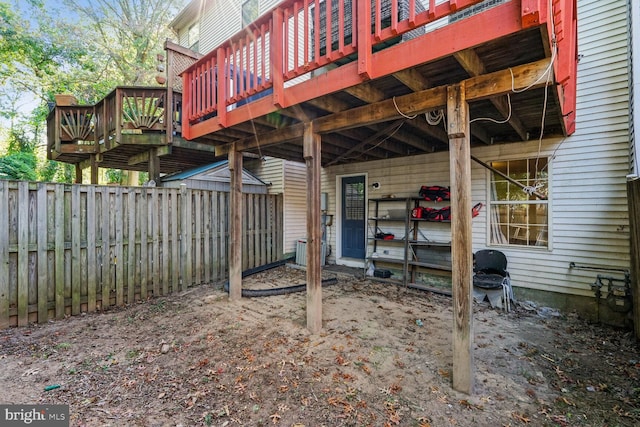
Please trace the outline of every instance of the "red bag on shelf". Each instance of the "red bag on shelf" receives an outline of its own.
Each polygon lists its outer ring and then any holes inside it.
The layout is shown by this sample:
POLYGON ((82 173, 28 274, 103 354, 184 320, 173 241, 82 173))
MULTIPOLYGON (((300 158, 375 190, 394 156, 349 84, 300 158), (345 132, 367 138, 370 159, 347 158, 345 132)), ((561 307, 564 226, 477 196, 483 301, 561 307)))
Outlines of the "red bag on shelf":
POLYGON ((419 206, 414 208, 413 207, 411 214, 412 218, 417 219, 424 219, 428 218, 429 214, 434 211, 436 210, 436 209, 429 207, 425 207, 419 206))

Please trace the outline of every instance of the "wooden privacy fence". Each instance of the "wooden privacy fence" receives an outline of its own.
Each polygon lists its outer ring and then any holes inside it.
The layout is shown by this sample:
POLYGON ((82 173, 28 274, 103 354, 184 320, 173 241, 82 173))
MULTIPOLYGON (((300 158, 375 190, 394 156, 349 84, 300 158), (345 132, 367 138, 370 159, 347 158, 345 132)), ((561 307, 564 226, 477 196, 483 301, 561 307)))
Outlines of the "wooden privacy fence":
MULTIPOLYGON (((138 300, 186 289, 191 286, 218 281, 227 277, 229 194, 224 192, 182 189, 98 186, 0 181, 0 328, 37 322, 128 304, 138 300)), ((282 197, 275 195, 244 194, 243 244, 243 270, 278 260, 282 255, 282 197)))

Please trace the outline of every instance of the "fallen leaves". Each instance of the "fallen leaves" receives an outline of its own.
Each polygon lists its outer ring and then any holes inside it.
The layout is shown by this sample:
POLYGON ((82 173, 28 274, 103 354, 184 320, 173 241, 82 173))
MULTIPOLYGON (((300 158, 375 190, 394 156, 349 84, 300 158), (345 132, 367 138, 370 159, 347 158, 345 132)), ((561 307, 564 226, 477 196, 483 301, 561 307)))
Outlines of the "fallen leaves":
POLYGON ((528 424, 531 420, 529 417, 523 414, 516 412, 512 412, 511 415, 514 419, 523 423, 528 424))
POLYGON ((470 402, 466 399, 459 400, 459 404, 466 409, 471 410, 484 410, 484 408, 482 405, 476 404, 470 402))
MULTIPOLYGON (((149 412, 184 425, 277 425, 298 427, 324 425, 420 426, 451 425, 605 425, 640 425, 636 405, 639 393, 635 385, 640 374, 640 357, 630 344, 616 346, 631 339, 620 332, 607 330, 604 338, 600 329, 585 337, 581 327, 571 327, 574 335, 566 338, 557 322, 547 326, 556 336, 545 341, 545 331, 536 328, 537 319, 510 315, 483 311, 477 325, 482 329, 475 341, 482 358, 475 359, 481 394, 464 400, 451 389, 450 336, 438 322, 440 313, 452 314, 431 295, 427 306, 425 295, 384 301, 384 319, 363 311, 354 315, 352 305, 361 297, 351 289, 346 297, 332 300, 330 325, 320 336, 310 336, 303 328, 304 296, 289 296, 268 301, 247 300, 237 306, 219 302, 212 300, 207 312, 199 313, 183 298, 183 311, 172 317, 144 316, 146 321, 122 331, 103 321, 113 318, 109 312, 93 318, 96 328, 81 328, 68 336, 75 352, 48 353, 50 363, 65 363, 56 373, 40 363, 38 354, 55 347, 56 342, 12 342, 1 349, 0 359, 14 369, 13 384, 34 383, 45 377, 65 382, 64 399, 79 409, 75 425, 104 425, 126 420, 129 425, 143 425, 149 412), (425 328, 398 328, 408 315, 413 319, 419 317, 429 322, 429 341, 425 328), (158 343, 166 339, 168 356, 160 355, 158 343), (93 341, 84 346, 77 337, 86 336, 93 341), (25 356, 23 365, 13 361, 20 354, 25 356), (502 341, 496 341, 495 330, 503 333, 502 341), (372 325, 379 329, 376 334, 369 334, 372 325), (127 352, 134 348, 139 356, 127 352), (503 328, 503 320, 512 327, 503 328), (272 308, 283 304, 284 310, 272 308)), ((145 310, 146 303, 116 313, 125 325, 128 317, 139 319, 134 310, 145 310)), ((385 298, 386 288, 377 288, 376 299, 385 298)), ((73 326, 65 321, 42 327, 73 326)), ((8 335, 0 335, 0 343, 9 343, 8 335)))
POLYGON ((277 424, 281 418, 281 415, 276 412, 276 413, 270 415, 269 417, 272 421, 273 424, 277 424))
POLYGON ((451 372, 448 370, 443 369, 439 369, 438 372, 439 375, 444 378, 448 378, 451 376, 451 372))

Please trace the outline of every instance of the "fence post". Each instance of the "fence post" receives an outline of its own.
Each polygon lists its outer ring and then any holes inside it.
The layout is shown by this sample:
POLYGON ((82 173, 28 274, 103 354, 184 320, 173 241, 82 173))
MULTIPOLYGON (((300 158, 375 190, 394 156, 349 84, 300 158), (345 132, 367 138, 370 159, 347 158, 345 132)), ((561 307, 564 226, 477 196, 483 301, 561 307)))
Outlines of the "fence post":
POLYGON ((136 265, 136 220, 137 216, 136 199, 136 190, 132 188, 129 188, 128 195, 128 208, 129 216, 127 246, 128 261, 127 264, 127 304, 133 304, 135 300, 135 287, 136 283, 135 279, 136 265))
POLYGON ((5 328, 9 326, 9 247, 9 182, 4 180, 0 180, 0 328, 5 328))
POLYGON ((96 267, 97 258, 96 255, 97 248, 96 235, 96 197, 95 186, 88 186, 87 197, 87 216, 86 220, 87 226, 87 265, 88 269, 87 276, 87 312, 95 312, 96 308, 96 289, 98 269, 96 267))
POLYGON ((153 296, 157 298, 160 294, 160 274, 159 270, 160 266, 159 257, 159 241, 158 204, 158 191, 156 187, 151 190, 151 204, 150 211, 152 242, 151 254, 152 268, 151 266, 152 272, 153 296))
POLYGON ((110 260, 110 230, 109 215, 110 211, 109 206, 109 188, 104 186, 101 190, 102 196, 101 204, 102 202, 102 234, 102 280, 101 289, 102 293, 101 300, 101 309, 104 311, 110 304, 110 269, 111 265, 110 260))
POLYGON ((124 306, 124 262, 123 239, 123 228, 125 216, 123 209, 123 187, 117 186, 115 193, 115 208, 113 214, 115 218, 115 251, 114 260, 116 299, 116 306, 124 306))
POLYGON ((140 192, 139 215, 140 243, 140 297, 144 302, 148 297, 148 259, 149 261, 148 252, 148 213, 147 188, 143 187, 140 192))
POLYGON ((72 299, 71 310, 72 315, 80 314, 81 273, 80 239, 81 237, 81 222, 80 215, 81 209, 80 186, 74 185, 72 187, 71 210, 72 219, 71 220, 71 295, 72 299))
POLYGON ((186 290, 191 282, 191 270, 190 266, 191 260, 189 252, 189 242, 192 234, 187 232, 191 225, 188 218, 190 211, 189 207, 190 203, 188 199, 188 192, 186 184, 182 183, 180 187, 181 199, 181 217, 180 226, 181 224, 180 237, 181 250, 180 252, 181 290, 186 290))
POLYGON ((17 267, 18 283, 17 295, 18 297, 17 303, 18 315, 18 326, 28 326, 28 289, 29 285, 28 280, 29 279, 28 246, 29 192, 28 182, 18 182, 18 263, 17 267))
POLYGON ((169 293, 169 258, 169 212, 168 195, 169 193, 165 188, 162 192, 162 208, 160 212, 162 216, 162 292, 163 296, 169 293))
POLYGON ((38 247, 37 264, 37 289, 38 323, 46 323, 48 320, 48 269, 47 256, 48 238, 47 193, 47 185, 44 183, 37 183, 37 243, 38 247))
POLYGON ((59 319, 63 318, 65 314, 65 302, 64 298, 65 292, 65 283, 64 260, 65 251, 64 232, 64 228, 66 215, 64 199, 65 199, 65 187, 62 185, 57 185, 54 192, 55 204, 55 281, 55 317, 59 319))
POLYGON ((180 266, 179 247, 180 241, 178 229, 179 217, 179 208, 178 191, 174 190, 170 190, 171 196, 171 210, 172 214, 171 229, 171 275, 171 291, 175 292, 179 289, 180 273, 180 266))

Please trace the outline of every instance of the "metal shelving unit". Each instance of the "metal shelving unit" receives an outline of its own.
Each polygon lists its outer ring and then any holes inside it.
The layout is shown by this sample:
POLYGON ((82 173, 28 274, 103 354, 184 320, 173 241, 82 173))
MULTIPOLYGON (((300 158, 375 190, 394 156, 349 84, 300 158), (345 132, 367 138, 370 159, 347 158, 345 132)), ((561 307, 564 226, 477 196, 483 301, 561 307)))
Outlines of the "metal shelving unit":
POLYGON ((427 219, 411 217, 412 208, 419 206, 423 203, 429 203, 420 198, 409 197, 401 198, 373 198, 368 200, 371 215, 368 219, 368 233, 369 247, 373 251, 366 257, 369 262, 384 264, 394 264, 400 266, 402 277, 398 279, 394 278, 389 279, 405 285, 415 281, 416 268, 424 268, 446 270, 451 271, 450 242, 441 242, 429 240, 420 227, 426 223, 436 223, 427 219), (404 234, 401 238, 385 239, 376 237, 376 233, 386 225, 397 230, 402 230, 404 234), (384 251, 400 248, 401 257, 388 256, 384 251), (431 251, 430 259, 424 259, 423 255, 431 251))

